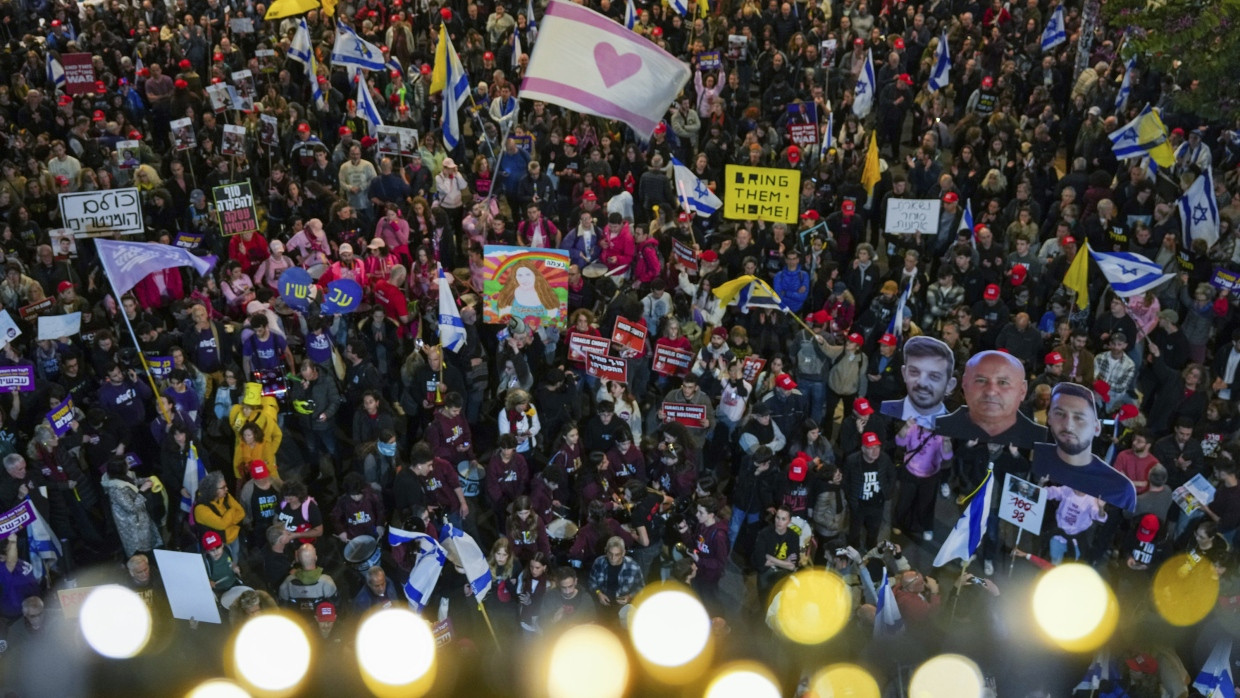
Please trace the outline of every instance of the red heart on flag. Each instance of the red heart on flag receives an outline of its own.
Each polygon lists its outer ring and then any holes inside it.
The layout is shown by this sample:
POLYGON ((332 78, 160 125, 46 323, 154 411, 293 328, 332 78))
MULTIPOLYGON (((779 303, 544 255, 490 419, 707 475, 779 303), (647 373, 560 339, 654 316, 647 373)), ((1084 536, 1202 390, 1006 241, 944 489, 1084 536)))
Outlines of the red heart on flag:
POLYGON ((607 43, 599 43, 594 47, 593 54, 596 65, 603 80, 605 87, 609 88, 631 77, 640 71, 642 67, 642 57, 635 53, 620 55, 612 45, 607 43))
POLYGON ((531 332, 537 332, 541 324, 541 318, 534 316, 528 316, 522 319, 531 332))

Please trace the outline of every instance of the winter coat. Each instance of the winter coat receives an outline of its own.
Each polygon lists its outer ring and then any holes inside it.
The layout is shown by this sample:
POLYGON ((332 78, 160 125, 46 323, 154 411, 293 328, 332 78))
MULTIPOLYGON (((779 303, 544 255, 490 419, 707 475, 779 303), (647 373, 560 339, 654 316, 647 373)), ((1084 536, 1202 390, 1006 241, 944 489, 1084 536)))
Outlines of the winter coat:
POLYGON ((147 551, 152 550, 162 544, 159 530, 150 517, 144 496, 136 484, 128 480, 117 480, 104 475, 101 482, 110 502, 115 525, 127 558, 139 551, 147 551))

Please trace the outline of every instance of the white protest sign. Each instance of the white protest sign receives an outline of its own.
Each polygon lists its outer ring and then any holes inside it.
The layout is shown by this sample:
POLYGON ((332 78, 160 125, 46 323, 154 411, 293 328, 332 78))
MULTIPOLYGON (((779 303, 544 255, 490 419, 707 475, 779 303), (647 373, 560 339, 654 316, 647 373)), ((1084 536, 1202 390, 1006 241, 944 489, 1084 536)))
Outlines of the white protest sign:
POLYGON ((54 340, 63 337, 70 337, 79 333, 81 324, 81 312, 75 312, 71 314, 47 316, 38 316, 38 340, 54 340))
POLYGON ((59 195, 59 205, 64 226, 73 231, 74 236, 78 238, 103 236, 115 233, 126 235, 143 233, 144 227, 140 197, 136 188, 125 188, 89 192, 63 193, 59 195))
POLYGON ((907 199, 889 198, 887 202, 885 232, 897 234, 912 234, 920 231, 923 235, 934 235, 938 232, 941 203, 940 199, 907 199))
POLYGON ((21 332, 7 310, 0 310, 0 349, 9 342, 20 336, 21 332))
POLYGON ((1005 479, 999 507, 999 516, 1001 520, 1009 522, 1035 535, 1040 534, 1046 506, 1045 489, 1008 473, 1005 479))
POLYGON ((193 619, 200 622, 220 623, 219 606, 211 586, 201 554, 179 552, 156 549, 154 553, 174 618, 187 620, 193 619))

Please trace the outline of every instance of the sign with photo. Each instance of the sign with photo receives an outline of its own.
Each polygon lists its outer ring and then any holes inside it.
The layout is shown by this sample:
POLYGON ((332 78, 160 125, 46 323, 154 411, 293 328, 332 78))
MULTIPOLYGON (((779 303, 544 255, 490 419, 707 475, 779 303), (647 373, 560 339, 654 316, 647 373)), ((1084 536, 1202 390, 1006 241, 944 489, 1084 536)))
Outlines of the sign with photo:
POLYGON ((213 191, 222 236, 230 236, 259 230, 256 207, 250 181, 216 187, 213 191))
POLYGON ((117 156, 119 167, 125 170, 135 168, 141 164, 140 157, 140 141, 134 140, 125 140, 117 142, 117 156))
POLYGON ((144 233, 145 228, 142 213, 140 196, 136 187, 88 192, 64 193, 59 194, 59 205, 62 221, 76 238, 105 236, 113 234, 127 235, 144 233))
POLYGON ((279 147, 278 121, 276 117, 268 114, 260 114, 260 128, 259 135, 260 143, 266 146, 275 147, 279 147))
POLYGON ((236 108, 248 112, 253 111, 257 98, 257 90, 252 72, 247 69, 231 73, 231 77, 237 95, 236 108))
POLYGON ((175 151, 180 152, 197 148, 196 134, 193 129, 192 120, 187 117, 170 121, 171 135, 173 147, 175 151))
POLYGON ((1034 535, 1040 534, 1046 507, 1046 497, 1043 488, 1008 473, 1003 486, 999 508, 999 516, 1001 520, 1007 521, 1034 535))
POLYGON ((382 125, 375 128, 375 136, 377 139, 377 153, 381 155, 400 156, 402 151, 401 144, 402 136, 400 127, 382 125))
POLYGON ((787 116, 785 124, 787 134, 790 140, 801 148, 812 148, 819 142, 817 104, 810 102, 801 102, 786 105, 787 116))
POLYGON ((611 341, 620 345, 626 349, 640 354, 644 350, 647 336, 647 331, 645 327, 617 315, 611 338, 611 341))
POLYGON ((241 156, 245 154, 246 129, 243 126, 228 124, 223 125, 223 140, 221 146, 221 154, 228 156, 241 156))
POLYGON ((64 228, 50 229, 48 233, 54 256, 58 259, 76 258, 78 255, 76 240, 71 230, 64 228))
POLYGON ((236 108, 235 103, 237 98, 235 90, 231 86, 224 83, 218 83, 207 85, 205 89, 210 101, 212 110, 218 113, 222 113, 230 109, 236 108))

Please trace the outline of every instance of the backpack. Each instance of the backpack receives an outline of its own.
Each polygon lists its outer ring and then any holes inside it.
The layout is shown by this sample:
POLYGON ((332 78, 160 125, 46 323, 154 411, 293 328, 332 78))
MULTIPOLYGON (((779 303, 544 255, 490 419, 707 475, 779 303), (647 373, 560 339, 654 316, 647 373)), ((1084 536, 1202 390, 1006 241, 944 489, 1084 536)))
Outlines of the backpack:
POLYGON ((811 339, 806 342, 802 342, 796 354, 797 368, 797 375, 820 381, 827 363, 826 357, 815 348, 815 340, 811 339))

